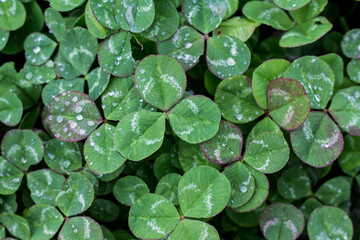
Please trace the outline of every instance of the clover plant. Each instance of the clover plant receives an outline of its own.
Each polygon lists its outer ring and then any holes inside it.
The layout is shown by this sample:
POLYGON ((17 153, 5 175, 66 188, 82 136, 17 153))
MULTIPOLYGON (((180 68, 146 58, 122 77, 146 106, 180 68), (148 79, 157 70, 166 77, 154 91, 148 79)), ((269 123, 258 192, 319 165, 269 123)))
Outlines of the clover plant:
POLYGON ((296 239, 325 240, 359 239, 360 205, 360 54, 359 1, 340 2, 331 0, 67 0, 0 0, 0 136, 1 140, 0 171, 0 239, 46 240, 51 239, 117 240, 140 239, 198 240, 245 239, 292 240, 296 239))

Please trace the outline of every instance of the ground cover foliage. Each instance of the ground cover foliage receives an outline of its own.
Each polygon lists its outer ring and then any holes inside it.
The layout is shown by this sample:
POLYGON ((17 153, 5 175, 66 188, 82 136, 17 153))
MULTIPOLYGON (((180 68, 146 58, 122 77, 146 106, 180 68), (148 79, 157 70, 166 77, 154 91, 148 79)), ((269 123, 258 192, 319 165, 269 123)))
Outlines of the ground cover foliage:
POLYGON ((359 5, 357 1, 340 2, 328 0, 284 0, 262 1, 230 0, 0 0, 0 135, 1 139, 0 174, 0 239, 87 239, 91 240, 156 239, 186 240, 231 239, 317 239, 359 239, 360 205, 360 46, 359 5))

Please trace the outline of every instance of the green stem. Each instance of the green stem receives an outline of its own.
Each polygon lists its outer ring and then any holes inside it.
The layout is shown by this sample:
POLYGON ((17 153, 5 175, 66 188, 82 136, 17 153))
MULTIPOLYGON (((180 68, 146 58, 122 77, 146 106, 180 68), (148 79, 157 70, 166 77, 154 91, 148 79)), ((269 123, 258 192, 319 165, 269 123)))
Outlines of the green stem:
POLYGON ((349 31, 349 27, 345 18, 346 17, 341 17, 340 20, 340 22, 344 31, 345 32, 349 31))
POLYGON ((352 15, 355 11, 359 3, 360 2, 355 2, 355 3, 352 8, 349 12, 347 16, 347 17, 352 15))

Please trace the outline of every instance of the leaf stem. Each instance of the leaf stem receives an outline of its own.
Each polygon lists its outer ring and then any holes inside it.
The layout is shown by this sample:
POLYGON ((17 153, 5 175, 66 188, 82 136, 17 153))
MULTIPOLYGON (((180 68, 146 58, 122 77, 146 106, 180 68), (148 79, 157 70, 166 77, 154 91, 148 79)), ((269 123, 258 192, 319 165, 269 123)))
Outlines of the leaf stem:
POLYGON ((138 44, 141 46, 141 51, 143 51, 144 47, 143 46, 134 34, 133 36, 138 44))
POLYGON ((348 25, 345 17, 341 17, 340 20, 340 22, 344 31, 344 32, 348 32, 349 30, 349 26, 348 25))

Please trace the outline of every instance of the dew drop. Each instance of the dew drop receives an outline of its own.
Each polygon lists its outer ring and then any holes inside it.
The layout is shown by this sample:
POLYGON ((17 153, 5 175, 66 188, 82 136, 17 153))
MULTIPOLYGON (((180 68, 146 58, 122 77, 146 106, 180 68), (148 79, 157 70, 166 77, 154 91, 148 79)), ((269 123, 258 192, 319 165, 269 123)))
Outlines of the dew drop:
POLYGON ((226 62, 227 62, 227 65, 232 66, 236 65, 235 64, 235 60, 234 59, 230 57, 231 58, 228 58, 226 62))
POLYGON ((50 60, 46 62, 46 67, 51 68, 55 67, 54 66, 54 62, 51 60, 50 60))
POLYGON ((236 48, 231 48, 231 52, 230 50, 231 54, 232 56, 233 54, 233 56, 237 54, 237 52, 236 48))
POLYGON ((242 120, 243 119, 243 115, 241 114, 237 114, 236 117, 237 120, 242 120))
POLYGON ((192 45, 192 43, 188 42, 185 44, 185 48, 187 48, 187 49, 191 47, 192 45))
POLYGON ((27 163, 27 159, 23 157, 22 156, 21 161, 24 165, 25 164, 27 163))
MULTIPOLYGON (((87 123, 88 126, 94 126, 95 124, 95 122, 91 120, 90 119, 87 123)), ((98 134, 97 132, 96 136, 98 134)))
POLYGON ((27 78, 25 79, 30 79, 34 76, 33 75, 30 71, 29 73, 27 73, 25 77, 27 78))
POLYGON ((33 52, 36 54, 40 52, 41 48, 38 46, 34 48, 33 47, 33 52))
POLYGON ((82 107, 80 106, 76 106, 74 109, 75 112, 78 113, 82 112, 82 107))
POLYGON ((77 123, 73 121, 71 121, 69 122, 70 128, 75 128, 77 125, 77 123))
POLYGON ((17 183, 21 180, 18 178, 14 178, 12 181, 12 182, 17 183))
POLYGON ((356 91, 354 95, 356 97, 354 98, 359 98, 360 96, 360 92, 358 91, 356 91))
POLYGON ((70 161, 66 160, 65 160, 62 165, 65 167, 63 168, 68 168, 70 165, 70 161))
POLYGON ((243 186, 241 186, 240 189, 241 192, 244 193, 247 191, 247 187, 243 186))
POLYGON ((77 115, 76 119, 80 121, 81 120, 83 119, 83 116, 79 114, 80 115, 77 115))
POLYGON ((224 143, 223 141, 222 146, 225 147, 226 145, 225 141, 224 143))
POLYGON ((59 123, 61 123, 63 120, 63 116, 60 115, 56 117, 56 121, 59 123))

